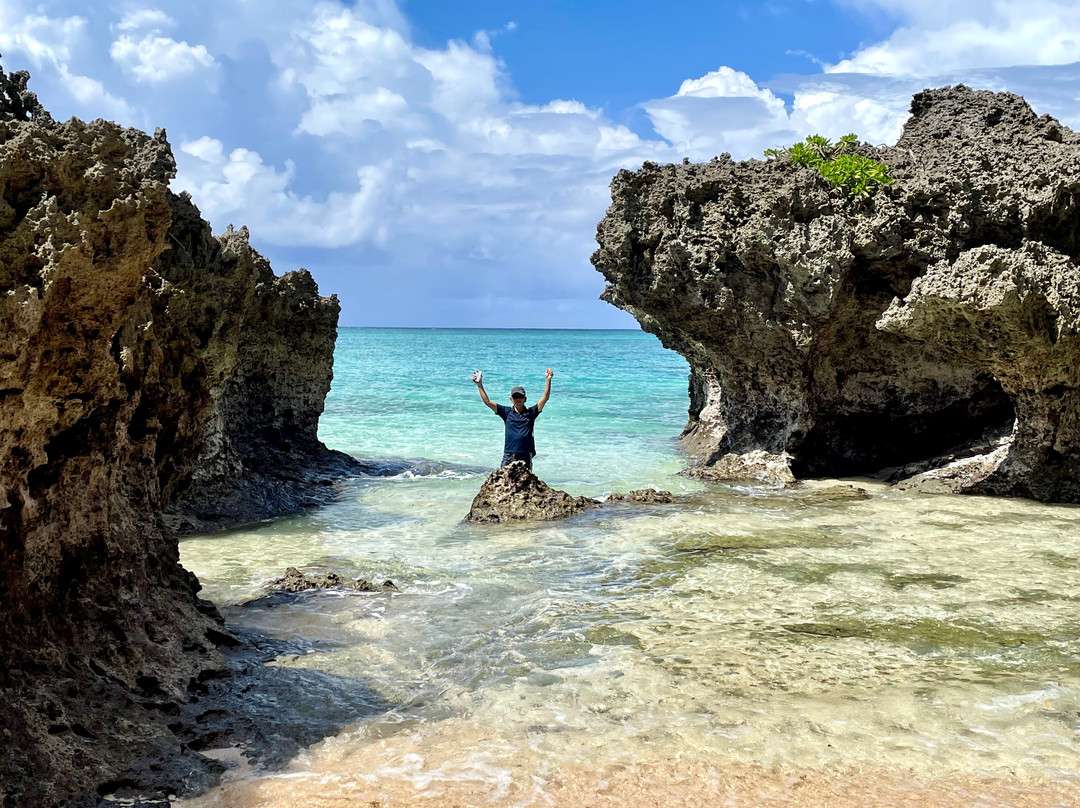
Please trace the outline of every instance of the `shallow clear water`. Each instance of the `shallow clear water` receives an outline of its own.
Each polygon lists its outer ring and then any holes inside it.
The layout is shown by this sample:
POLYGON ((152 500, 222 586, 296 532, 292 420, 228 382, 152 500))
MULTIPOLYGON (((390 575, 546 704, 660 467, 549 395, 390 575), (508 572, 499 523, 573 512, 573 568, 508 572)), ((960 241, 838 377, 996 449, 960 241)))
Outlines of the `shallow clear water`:
POLYGON ((391 707, 306 750, 284 773, 244 773, 193 805, 479 804, 520 805, 591 804, 1080 805, 1080 548, 1076 508, 1009 500, 912 495, 867 481, 820 481, 790 491, 706 486, 679 477, 675 438, 685 417, 685 364, 647 335, 628 332, 342 331, 322 435, 326 443, 358 454, 421 457, 464 464, 436 475, 351 481, 337 505, 253 529, 184 540, 180 555, 231 622, 310 642, 310 651, 275 662, 359 678, 391 707), (493 399, 521 380, 535 401, 546 365, 556 368, 554 394, 537 427, 537 473, 570 492, 593 494, 655 484, 686 495, 681 503, 657 506, 609 506, 557 524, 502 527, 461 525, 473 494, 501 451, 501 422, 479 402, 468 373, 481 366, 493 399), (396 582, 398 594, 307 594, 286 605, 250 604, 288 565, 396 582), (868 492, 853 498, 851 482, 868 492))

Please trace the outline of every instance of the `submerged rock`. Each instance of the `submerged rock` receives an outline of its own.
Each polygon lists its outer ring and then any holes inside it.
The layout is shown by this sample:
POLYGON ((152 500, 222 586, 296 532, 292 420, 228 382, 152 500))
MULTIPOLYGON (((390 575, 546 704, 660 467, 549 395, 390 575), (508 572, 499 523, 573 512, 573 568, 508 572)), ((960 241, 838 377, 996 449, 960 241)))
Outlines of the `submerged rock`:
POLYGON ((198 597, 199 582, 179 564, 177 541, 162 529, 164 508, 195 527, 273 515, 308 502, 313 466, 325 480, 348 460, 321 447, 314 432, 330 378, 338 303, 321 296, 306 270, 276 277, 240 228, 216 239, 189 197, 168 190, 176 166, 163 130, 152 135, 102 120, 54 122, 27 89, 27 75, 0 75, 0 457, 0 689, 4 697, 0 800, 5 805, 53 805, 97 798, 96 785, 117 776, 136 753, 180 748, 170 716, 202 674, 220 666, 219 646, 233 643, 213 606, 198 597))
POLYGON ((676 496, 666 490, 646 489, 639 489, 624 493, 615 492, 609 495, 606 502, 611 503, 623 502, 633 504, 669 504, 676 501, 676 496))
POLYGON ((290 593, 296 593, 313 589, 348 589, 363 592, 373 592, 398 591, 398 587, 390 580, 386 580, 379 585, 362 578, 353 580, 347 579, 337 573, 333 572, 314 574, 304 574, 294 567, 288 567, 284 576, 269 583, 268 588, 290 593))
POLYGON ((987 436, 1007 438, 1004 458, 970 462, 948 480, 949 489, 1080 502, 1076 300, 1080 285, 1080 137, 1048 116, 1036 116, 1021 97, 958 86, 918 93, 901 139, 894 148, 857 147, 860 153, 888 163, 897 182, 867 199, 850 199, 828 185, 815 171, 781 160, 645 166, 638 172, 621 171, 612 182, 612 205, 598 227, 594 264, 608 282, 603 298, 633 314, 645 329, 685 356, 691 366, 689 419, 681 441, 697 477, 789 483, 796 478, 868 473, 949 453, 952 447, 987 436))
POLYGON ((567 493, 550 487, 530 471, 523 462, 517 461, 491 472, 474 499, 469 513, 464 521, 474 523, 496 523, 514 521, 541 521, 565 518, 600 505, 597 500, 581 496, 575 497, 567 493))

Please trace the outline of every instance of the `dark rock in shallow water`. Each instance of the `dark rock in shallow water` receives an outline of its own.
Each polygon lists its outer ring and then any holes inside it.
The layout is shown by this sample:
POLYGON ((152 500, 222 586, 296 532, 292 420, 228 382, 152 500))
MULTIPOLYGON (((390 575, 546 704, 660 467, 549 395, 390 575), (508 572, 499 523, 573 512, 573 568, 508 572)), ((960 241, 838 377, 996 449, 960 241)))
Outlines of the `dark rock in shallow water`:
POLYGON ((213 606, 198 597, 199 583, 179 565, 177 542, 162 529, 163 509, 203 525, 270 516, 310 502, 311 468, 325 479, 354 465, 318 444, 315 429, 330 377, 338 303, 322 297, 305 269, 277 278, 240 228, 216 239, 189 197, 168 190, 176 167, 164 131, 148 134, 101 120, 55 123, 26 88, 26 75, 0 73, 0 377, 0 688, 5 703, 0 739, 0 805, 63 805, 114 780, 148 746, 178 750, 172 716, 204 673, 221 667, 221 646, 232 642, 213 606))
POLYGON ((624 493, 611 493, 606 501, 610 503, 624 502, 634 504, 669 504, 676 501, 676 497, 668 491, 652 489, 639 489, 624 493))
MULTIPOLYGON (((550 487, 527 469, 523 462, 515 462, 490 473, 473 501, 469 514, 464 521, 475 523, 500 523, 516 521, 545 521, 565 518, 606 504, 599 500, 581 496, 577 497, 550 487)), ((613 493, 608 496, 608 503, 647 504, 668 504, 677 500, 670 492, 651 489, 640 489, 625 493, 613 493)))
POLYGON ((514 521, 541 521, 565 518, 600 505, 599 501, 585 497, 575 497, 565 492, 553 489, 529 471, 523 462, 518 461, 491 472, 474 499, 469 513, 464 521, 475 523, 496 523, 514 521))
POLYGON ((1023 99, 1011 94, 976 91, 960 86, 915 95, 903 136, 894 148, 857 147, 860 153, 888 163, 897 182, 868 199, 848 199, 812 170, 781 160, 658 166, 619 172, 612 184, 612 204, 598 228, 594 263, 609 283, 602 297, 636 316, 642 327, 685 356, 691 365, 689 418, 681 443, 693 460, 688 472, 703 478, 791 483, 796 478, 869 473, 938 456, 986 434, 1006 436, 1008 447, 955 466, 939 462, 930 477, 944 490, 1028 496, 1046 500, 1080 501, 1080 325, 1076 314, 1080 289, 1080 137, 1048 116, 1036 116, 1023 99))
POLYGON ((365 579, 349 580, 334 572, 304 575, 296 567, 288 567, 284 577, 275 580, 268 584, 268 588, 285 592, 295 593, 313 589, 349 589, 362 592, 398 591, 398 587, 389 579, 377 585, 365 579))

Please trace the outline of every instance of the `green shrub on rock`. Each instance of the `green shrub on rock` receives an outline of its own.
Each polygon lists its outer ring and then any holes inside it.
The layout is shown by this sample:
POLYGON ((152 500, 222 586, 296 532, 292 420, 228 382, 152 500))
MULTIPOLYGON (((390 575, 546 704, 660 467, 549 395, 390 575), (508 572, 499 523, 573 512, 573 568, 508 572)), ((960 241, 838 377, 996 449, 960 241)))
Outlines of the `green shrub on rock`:
POLYGON ((852 152, 858 141, 856 134, 846 134, 835 144, 822 135, 808 135, 804 141, 783 149, 767 149, 764 153, 766 157, 774 158, 787 157, 795 164, 815 168, 829 183, 845 192, 848 197, 869 197, 879 186, 890 185, 894 181, 886 164, 852 152))

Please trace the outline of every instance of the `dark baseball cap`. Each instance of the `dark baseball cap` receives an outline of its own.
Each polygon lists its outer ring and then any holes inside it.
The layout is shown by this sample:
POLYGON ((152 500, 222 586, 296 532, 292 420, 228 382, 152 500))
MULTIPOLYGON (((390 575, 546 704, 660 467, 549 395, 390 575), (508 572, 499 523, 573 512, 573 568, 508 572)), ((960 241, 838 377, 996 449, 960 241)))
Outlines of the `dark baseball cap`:
POLYGON ((513 397, 520 394, 524 398, 526 395, 524 388, 521 386, 516 386, 512 388, 510 393, 511 397, 513 397))

